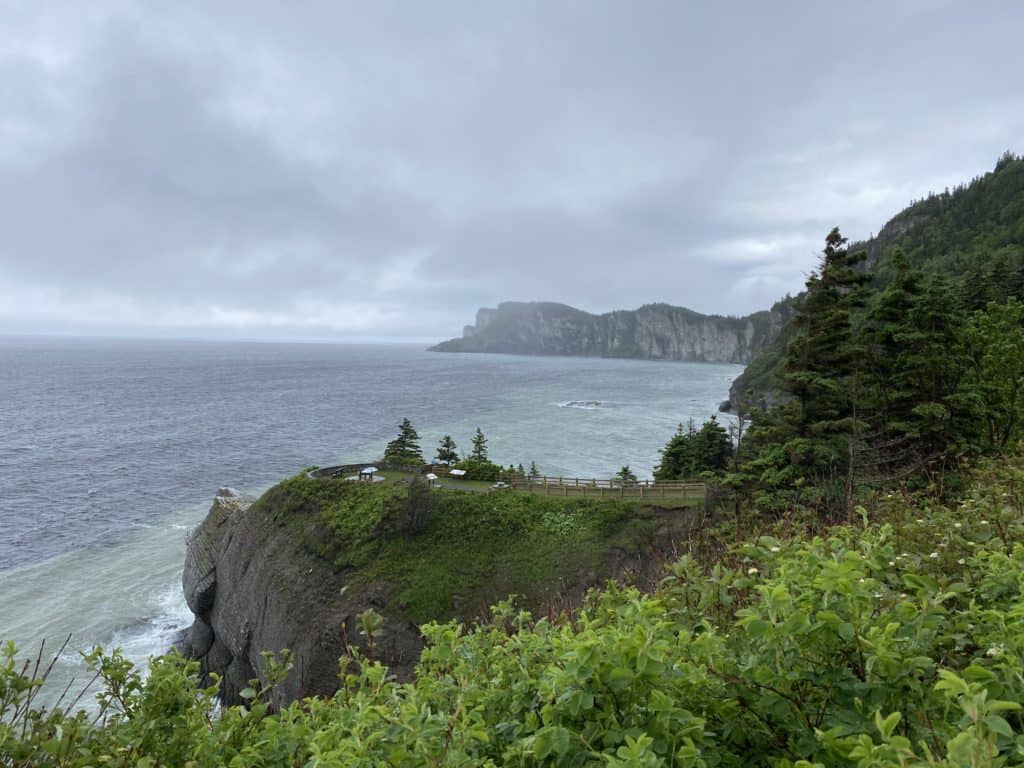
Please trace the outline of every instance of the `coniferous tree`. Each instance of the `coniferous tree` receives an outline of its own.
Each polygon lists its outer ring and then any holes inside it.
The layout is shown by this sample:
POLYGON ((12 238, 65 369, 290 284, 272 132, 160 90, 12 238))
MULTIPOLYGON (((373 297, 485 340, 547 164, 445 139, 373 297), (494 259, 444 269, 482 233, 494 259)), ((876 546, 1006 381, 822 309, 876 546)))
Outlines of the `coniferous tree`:
POLYGON ((399 426, 399 434, 395 439, 388 443, 384 453, 384 459, 404 463, 422 463, 423 459, 418 434, 408 418, 404 418, 399 426))
POLYGON ((676 432, 662 451, 662 459, 654 473, 655 480, 664 481, 694 478, 704 472, 721 472, 725 470, 733 450, 732 443, 727 430, 719 424, 716 417, 712 416, 698 431, 691 420, 686 428, 680 423, 676 432))
POLYGON ((898 477, 920 469, 943 455, 949 442, 952 414, 950 398, 955 391, 962 363, 958 360, 956 338, 961 316, 949 283, 939 278, 925 278, 898 250, 891 255, 896 271, 891 283, 877 298, 863 330, 867 378, 862 407, 865 420, 870 422, 870 433, 864 441, 866 478, 875 480, 898 477))
POLYGON ((726 469, 733 450, 732 442, 727 430, 718 423, 716 416, 712 415, 697 433, 697 443, 696 460, 694 468, 695 473, 708 472, 721 472, 726 469))
POLYGON ((630 469, 629 465, 625 465, 615 474, 614 479, 622 486, 629 486, 636 485, 638 481, 637 477, 634 472, 630 469))
POLYGON ((899 414, 907 433, 917 440, 929 455, 936 457, 954 444, 954 423, 963 417, 954 397, 966 367, 967 361, 957 341, 965 320, 950 283, 942 276, 931 276, 922 280, 920 293, 909 313, 906 331, 901 334, 904 343, 898 354, 895 378, 896 386, 910 393, 899 402, 903 410, 899 414))
POLYGON ((1024 421, 1024 305, 1014 299, 1004 304, 991 303, 985 312, 979 312, 970 317, 963 332, 963 347, 967 360, 967 368, 958 397, 972 413, 974 422, 980 425, 978 445, 983 451, 1000 452, 1014 439, 1020 436, 1024 421))
POLYGON ((684 429, 683 423, 679 424, 675 433, 661 452, 662 456, 661 461, 654 471, 655 480, 662 481, 673 480, 683 478, 690 470, 694 464, 694 440, 696 431, 692 419, 684 429))
POLYGON ((472 441, 472 450, 469 458, 473 460, 486 462, 489 461, 487 449, 487 440, 479 427, 478 427, 472 441))
POLYGON ((455 442, 450 435, 444 435, 440 441, 436 456, 436 463, 450 465, 458 461, 458 455, 455 442))
POLYGON ((860 430, 858 401, 863 353, 853 335, 851 313, 865 305, 864 287, 869 277, 857 268, 866 258, 866 252, 850 253, 837 227, 827 237, 819 267, 806 282, 806 292, 797 301, 793 321, 795 332, 788 347, 783 386, 793 401, 775 416, 773 426, 776 445, 768 459, 773 471, 770 476, 775 482, 787 485, 811 483, 819 494, 815 503, 835 510, 841 504, 849 508, 853 483, 855 446, 860 430))
POLYGON ((541 475, 534 461, 531 462, 528 475, 530 479, 535 479, 540 477, 541 475))

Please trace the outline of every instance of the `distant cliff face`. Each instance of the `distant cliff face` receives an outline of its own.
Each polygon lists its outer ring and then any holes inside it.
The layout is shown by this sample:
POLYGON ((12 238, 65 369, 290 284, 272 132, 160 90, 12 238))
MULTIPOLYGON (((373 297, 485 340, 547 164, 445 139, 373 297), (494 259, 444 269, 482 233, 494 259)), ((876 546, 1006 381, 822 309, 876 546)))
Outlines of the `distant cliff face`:
POLYGON ((475 326, 466 326, 462 338, 449 340, 432 348, 436 352, 483 352, 540 355, 586 356, 732 363, 747 364, 771 342, 789 319, 788 306, 782 305, 741 318, 703 315, 684 308, 661 304, 648 305, 632 311, 618 311, 595 315, 561 304, 505 302, 494 309, 479 309, 475 326))

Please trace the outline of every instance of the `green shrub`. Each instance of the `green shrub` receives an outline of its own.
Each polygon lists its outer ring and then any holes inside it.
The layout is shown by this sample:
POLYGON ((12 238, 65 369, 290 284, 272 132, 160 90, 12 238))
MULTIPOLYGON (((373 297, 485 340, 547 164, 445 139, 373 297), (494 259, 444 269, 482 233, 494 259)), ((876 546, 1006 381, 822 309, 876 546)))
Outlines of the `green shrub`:
POLYGON ((454 465, 453 468, 467 471, 464 479, 476 481, 487 481, 494 482, 500 479, 504 472, 502 467, 489 461, 467 458, 454 465))

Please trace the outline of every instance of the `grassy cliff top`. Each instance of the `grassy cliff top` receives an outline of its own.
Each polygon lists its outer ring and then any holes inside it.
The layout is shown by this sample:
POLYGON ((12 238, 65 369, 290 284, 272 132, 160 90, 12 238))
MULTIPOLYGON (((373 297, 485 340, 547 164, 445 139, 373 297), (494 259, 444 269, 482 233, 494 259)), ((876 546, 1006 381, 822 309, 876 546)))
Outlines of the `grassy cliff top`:
POLYGON ((527 605, 537 609, 566 595, 577 595, 613 576, 654 570, 651 551, 685 537, 692 516, 688 510, 660 508, 631 501, 549 497, 509 491, 490 494, 441 489, 427 491, 427 508, 417 531, 411 533, 404 517, 409 495, 409 477, 397 475, 381 483, 359 483, 336 479, 310 479, 304 472, 273 487, 253 506, 256 512, 271 515, 300 549, 336 571, 350 573, 351 589, 385 589, 388 608, 417 623, 435 619, 470 618, 483 614, 492 603, 514 593, 527 605))

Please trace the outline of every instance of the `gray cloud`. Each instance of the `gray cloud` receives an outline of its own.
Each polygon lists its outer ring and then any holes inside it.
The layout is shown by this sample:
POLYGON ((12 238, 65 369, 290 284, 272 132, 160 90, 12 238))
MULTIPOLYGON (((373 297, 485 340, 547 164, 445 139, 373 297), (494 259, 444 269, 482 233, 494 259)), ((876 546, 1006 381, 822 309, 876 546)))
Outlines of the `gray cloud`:
POLYGON ((316 337, 445 336, 455 334, 477 306, 507 299, 559 300, 597 311, 665 300, 708 312, 748 313, 799 287, 825 232, 836 223, 851 237, 865 237, 910 200, 989 169, 1002 149, 1022 149, 1024 103, 1017 93, 1024 57, 1017 40, 1024 7, 1005 3, 975 3, 729 4, 699 11, 679 3, 305 3, 179 3, 164 7, 114 2, 10 4, 0 44, 0 331, 66 331, 316 337))

